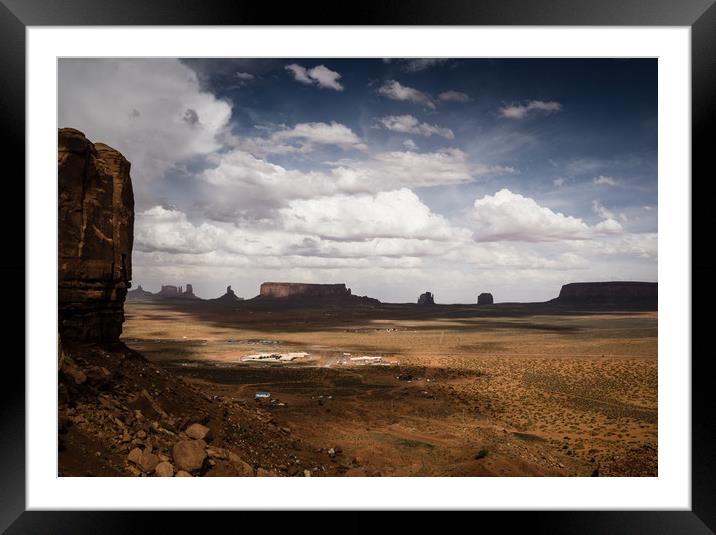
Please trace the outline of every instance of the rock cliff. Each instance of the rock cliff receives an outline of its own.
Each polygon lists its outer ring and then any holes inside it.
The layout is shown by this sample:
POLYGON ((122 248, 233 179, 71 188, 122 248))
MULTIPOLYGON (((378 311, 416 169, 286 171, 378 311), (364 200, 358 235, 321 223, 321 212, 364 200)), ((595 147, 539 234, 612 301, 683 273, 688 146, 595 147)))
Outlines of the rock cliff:
POLYGON ((134 200, 130 175, 130 163, 117 151, 101 143, 93 144, 78 130, 63 127, 58 133, 58 224, 59 332, 62 338, 98 342, 113 342, 118 340, 122 330, 124 302, 131 278, 131 255, 133 242, 134 200))

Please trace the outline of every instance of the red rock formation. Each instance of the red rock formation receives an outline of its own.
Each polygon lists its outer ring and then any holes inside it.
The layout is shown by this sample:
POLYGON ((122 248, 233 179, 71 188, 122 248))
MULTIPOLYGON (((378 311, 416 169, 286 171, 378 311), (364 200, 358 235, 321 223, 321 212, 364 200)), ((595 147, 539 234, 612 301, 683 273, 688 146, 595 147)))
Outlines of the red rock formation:
POLYGON ((597 282, 573 283, 562 286, 559 296, 553 302, 569 304, 632 304, 657 306, 658 297, 658 283, 651 282, 612 281, 614 282, 597 282))
POLYGON ((493 304, 493 297, 491 293, 482 293, 478 295, 477 304, 480 305, 489 305, 493 304))
POLYGON ((102 342, 116 341, 121 333, 124 318, 123 305, 131 277, 131 256, 133 241, 134 202, 130 173, 130 163, 117 151, 101 143, 93 144, 79 131, 68 128, 58 130, 58 190, 59 332, 63 338, 102 342))
POLYGON ((347 288, 345 284, 317 284, 273 282, 263 282, 260 287, 260 296, 264 297, 277 298, 310 297, 338 297, 351 295, 351 290, 347 288))

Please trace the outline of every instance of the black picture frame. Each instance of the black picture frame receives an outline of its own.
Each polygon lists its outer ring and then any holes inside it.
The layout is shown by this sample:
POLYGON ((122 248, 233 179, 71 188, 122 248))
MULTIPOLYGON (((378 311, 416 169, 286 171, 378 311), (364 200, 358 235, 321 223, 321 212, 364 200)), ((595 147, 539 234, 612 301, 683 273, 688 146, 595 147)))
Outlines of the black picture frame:
MULTIPOLYGON (((716 131, 716 7, 713 0, 447 0, 396 0, 368 1, 352 4, 325 2, 271 4, 241 1, 209 0, 123 0, 0 0, 0 119, 4 140, 2 146, 4 178, 3 253, 0 258, 4 301, 14 303, 7 321, 7 334, 21 332, 26 320, 33 321, 19 312, 26 286, 33 283, 26 276, 24 235, 17 231, 24 215, 25 138, 25 30, 27 26, 146 25, 454 25, 687 26, 691 28, 692 72, 692 286, 700 289, 692 295, 692 507, 690 511, 514 512, 479 513, 487 519, 496 519, 509 532, 524 527, 532 532, 565 533, 714 533, 716 529, 716 424, 713 416, 707 346, 703 344, 709 313, 698 314, 695 304, 713 302, 714 261, 709 259, 707 232, 711 229, 706 184, 712 183, 710 134, 716 131)), ((3 384, 0 388, 0 533, 127 533, 154 530, 144 512, 30 512, 25 507, 25 410, 24 363, 20 356, 25 350, 23 339, 17 349, 3 354, 3 384)), ((351 513, 331 530, 367 531, 380 521, 371 513, 351 513)), ((206 530, 206 521, 180 513, 162 513, 163 530, 171 530, 173 525, 206 530)), ((404 530, 426 525, 423 514, 414 514, 402 521, 404 530)), ((326 525, 326 516, 300 520, 308 526, 326 525)), ((242 512, 246 529, 253 518, 242 512)), ((272 526, 281 521, 282 515, 273 515, 272 526)))

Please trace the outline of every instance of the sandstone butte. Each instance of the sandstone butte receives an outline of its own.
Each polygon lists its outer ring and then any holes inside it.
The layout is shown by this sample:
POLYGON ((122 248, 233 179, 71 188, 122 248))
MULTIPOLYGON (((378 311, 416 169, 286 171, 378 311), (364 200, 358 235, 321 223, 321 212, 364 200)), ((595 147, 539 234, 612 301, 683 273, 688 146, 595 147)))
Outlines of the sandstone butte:
POLYGON ((275 298, 306 297, 338 297, 351 295, 351 290, 347 288, 345 284, 319 284, 299 283, 277 282, 263 282, 260 287, 260 296, 275 298))
POLYGON ((134 199, 130 175, 130 163, 116 150, 104 144, 90 142, 81 131, 69 128, 61 128, 58 135, 58 197, 59 333, 63 338, 99 342, 113 342, 119 339, 124 319, 123 305, 131 278, 131 256, 133 241, 134 199))

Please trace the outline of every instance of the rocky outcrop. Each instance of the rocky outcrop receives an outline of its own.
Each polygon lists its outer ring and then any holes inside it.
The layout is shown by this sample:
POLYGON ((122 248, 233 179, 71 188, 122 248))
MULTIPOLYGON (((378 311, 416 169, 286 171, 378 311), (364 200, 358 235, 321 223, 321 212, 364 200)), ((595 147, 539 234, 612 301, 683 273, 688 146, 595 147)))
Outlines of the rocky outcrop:
POLYGON ((232 289, 230 285, 227 288, 227 289, 225 294, 219 297, 211 300, 217 302, 223 302, 230 303, 242 301, 245 299, 237 296, 235 292, 232 289))
POLYGON ((480 305, 490 305, 494 303, 493 297, 491 293, 482 293, 478 295, 477 304, 480 305))
POLYGON ((614 281, 612 282, 593 282, 573 283, 562 286, 559 297, 551 301, 559 304, 594 305, 635 305, 656 307, 658 302, 658 283, 649 282, 614 281))
POLYGON ((117 151, 106 145, 89 141, 81 131, 63 127, 58 134, 58 306, 59 318, 58 327, 61 338, 97 342, 113 342, 119 339, 124 318, 123 305, 131 278, 131 257, 133 241, 134 201, 130 172, 130 163, 117 151))
POLYGON ((425 292, 419 296, 417 303, 419 305, 435 305, 433 293, 429 292, 425 292))

